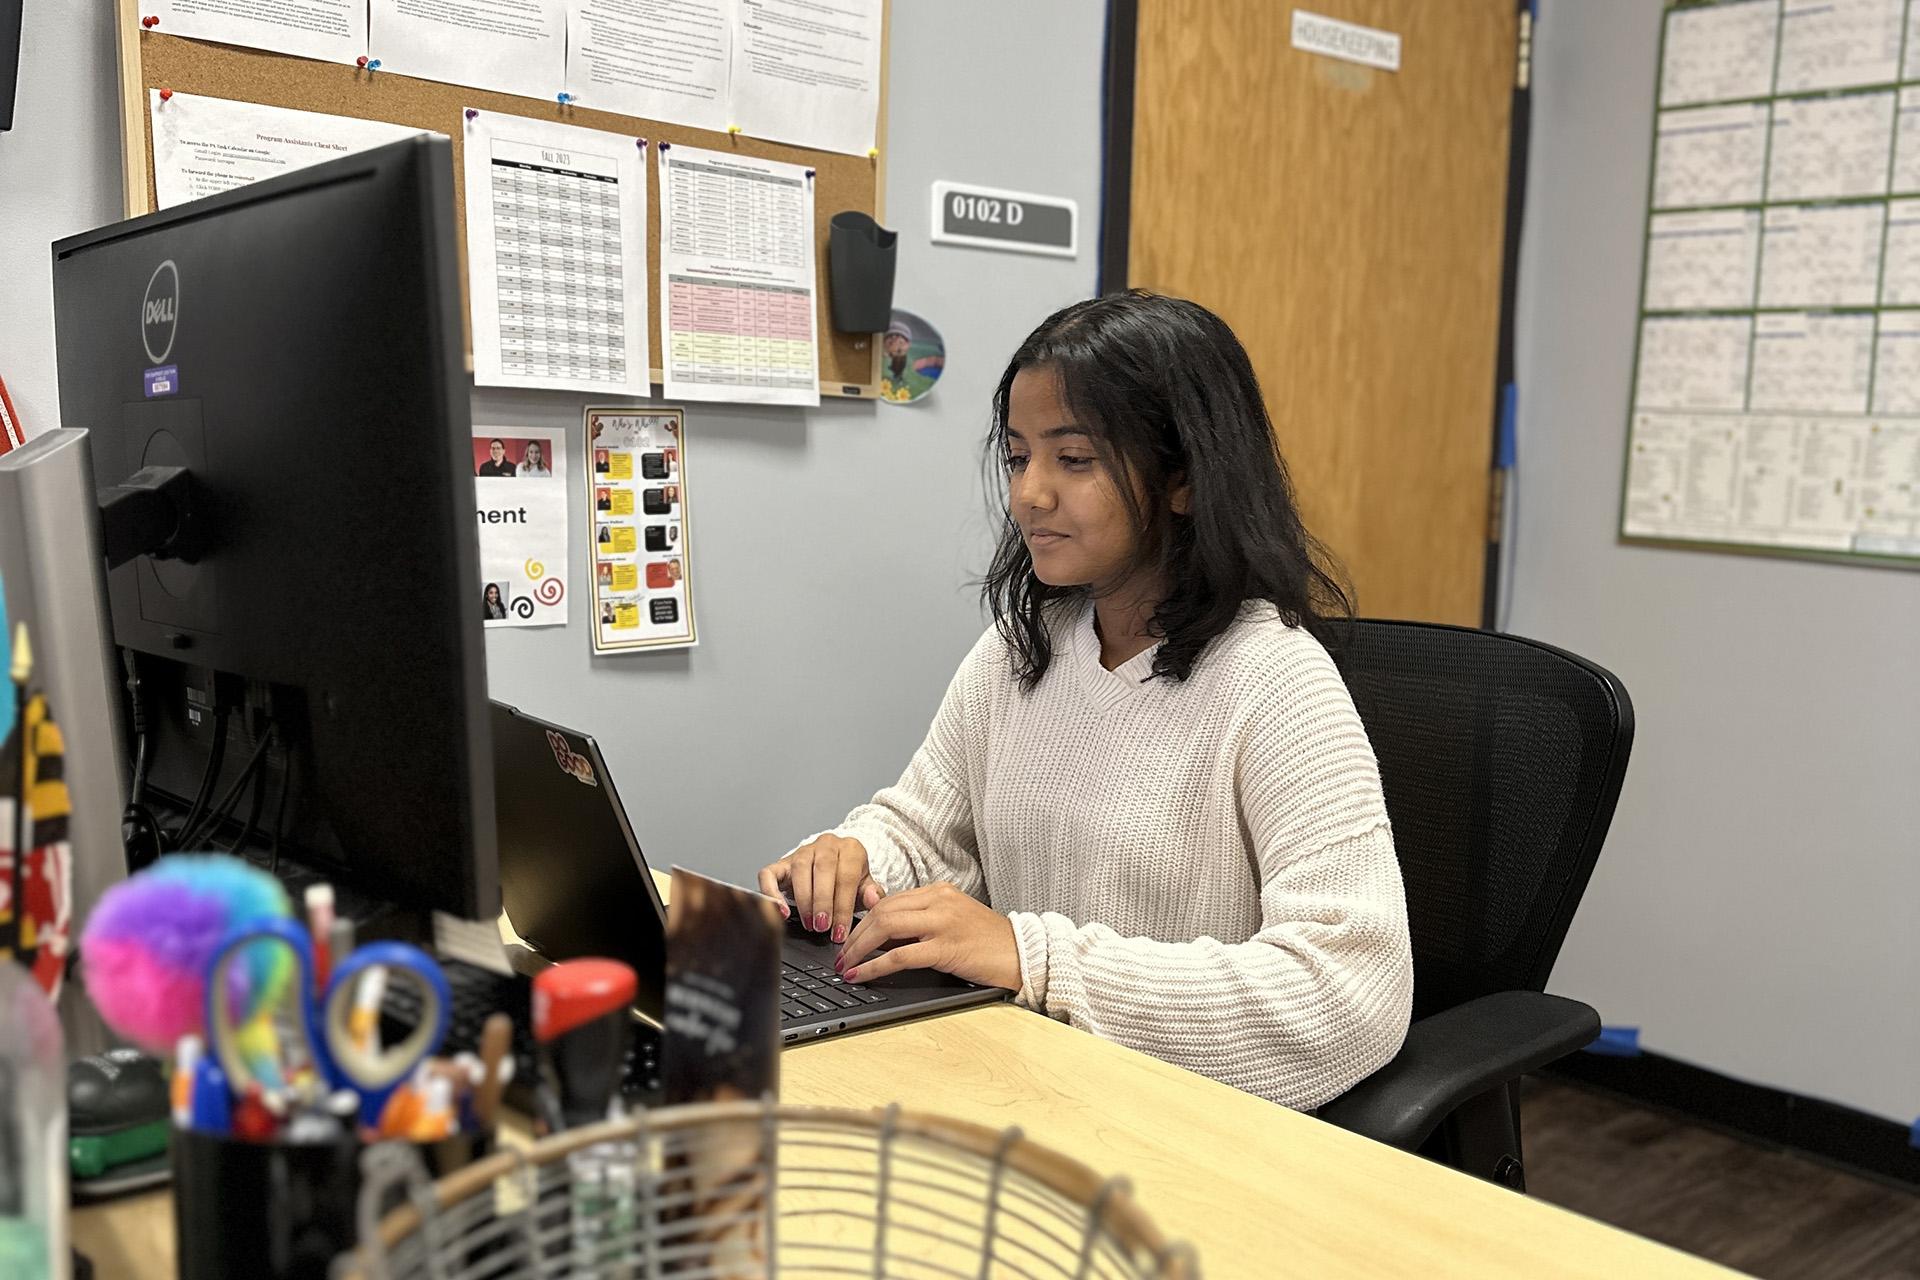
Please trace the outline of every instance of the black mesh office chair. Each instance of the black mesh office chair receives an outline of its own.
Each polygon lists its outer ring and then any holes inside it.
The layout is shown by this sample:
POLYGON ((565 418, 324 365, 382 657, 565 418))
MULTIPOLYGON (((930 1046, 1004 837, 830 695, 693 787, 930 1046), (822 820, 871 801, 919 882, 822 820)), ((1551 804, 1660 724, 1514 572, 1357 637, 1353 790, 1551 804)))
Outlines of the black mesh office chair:
POLYGON ((1634 724, 1630 698, 1618 679, 1597 665, 1546 644, 1497 633, 1418 623, 1359 620, 1335 640, 1334 655, 1377 754, 1408 902, 1415 970, 1413 1022, 1405 1045, 1392 1062, 1317 1113, 1334 1124, 1524 1191, 1518 1103, 1520 1076, 1591 1042, 1601 1026, 1594 1009, 1542 992, 1611 822, 1628 759, 1634 724))

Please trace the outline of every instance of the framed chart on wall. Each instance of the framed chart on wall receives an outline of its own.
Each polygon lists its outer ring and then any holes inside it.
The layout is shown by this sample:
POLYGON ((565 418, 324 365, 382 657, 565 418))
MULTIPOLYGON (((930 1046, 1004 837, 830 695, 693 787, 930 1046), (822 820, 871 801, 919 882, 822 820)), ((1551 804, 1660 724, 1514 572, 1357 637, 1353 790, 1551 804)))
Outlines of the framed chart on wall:
POLYGON ((1620 527, 1625 540, 1920 568, 1920 30, 1920 4, 1909 0, 1716 0, 1673 4, 1664 15, 1644 232, 1644 250, 1620 527))

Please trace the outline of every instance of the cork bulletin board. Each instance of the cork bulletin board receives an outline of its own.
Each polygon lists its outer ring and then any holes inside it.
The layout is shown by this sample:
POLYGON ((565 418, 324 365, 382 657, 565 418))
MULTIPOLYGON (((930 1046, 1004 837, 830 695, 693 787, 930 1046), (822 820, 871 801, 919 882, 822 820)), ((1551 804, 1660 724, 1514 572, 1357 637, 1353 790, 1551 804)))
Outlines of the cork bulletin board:
MULTIPOLYGON (((880 351, 874 335, 841 333, 831 326, 827 276, 829 219, 836 213, 859 209, 884 222, 889 2, 883 6, 878 158, 819 151, 622 115, 233 46, 194 41, 141 29, 139 0, 116 0, 123 140, 124 203, 128 217, 156 209, 149 90, 160 89, 409 126, 444 134, 452 140, 457 242, 465 290, 463 110, 467 108, 537 119, 806 166, 815 170, 817 288, 820 389, 823 395, 868 398, 878 396, 880 351)), ((649 173, 647 235, 650 351, 661 353, 659 278, 660 183, 649 173)), ((662 380, 657 366, 649 374, 656 385, 662 380)))

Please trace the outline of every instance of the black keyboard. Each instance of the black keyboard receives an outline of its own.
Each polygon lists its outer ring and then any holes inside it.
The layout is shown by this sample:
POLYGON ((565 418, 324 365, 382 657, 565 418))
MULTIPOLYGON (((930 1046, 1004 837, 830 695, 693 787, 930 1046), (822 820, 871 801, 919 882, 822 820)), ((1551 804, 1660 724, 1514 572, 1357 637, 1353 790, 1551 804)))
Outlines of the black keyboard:
MULTIPOLYGON (((452 996, 448 1033, 439 1052, 445 1055, 477 1051, 484 1022, 493 1011, 504 1011, 512 1018, 514 1074, 507 1093, 508 1103, 520 1110, 530 1110, 538 1060, 530 1013, 531 982, 523 976, 505 977, 458 961, 441 962, 452 996)), ((664 1083, 661 1070, 661 1032, 647 1023, 635 1018, 625 1066, 622 1098, 630 1105, 654 1107, 664 1100, 664 1083)), ((420 1019, 420 997, 412 983, 392 982, 387 985, 382 1007, 382 1033, 389 1044, 405 1036, 420 1019)))
POLYGON ((887 1003, 884 993, 868 987, 846 983, 824 960, 816 963, 782 963, 780 979, 781 1021, 785 1023, 887 1003))

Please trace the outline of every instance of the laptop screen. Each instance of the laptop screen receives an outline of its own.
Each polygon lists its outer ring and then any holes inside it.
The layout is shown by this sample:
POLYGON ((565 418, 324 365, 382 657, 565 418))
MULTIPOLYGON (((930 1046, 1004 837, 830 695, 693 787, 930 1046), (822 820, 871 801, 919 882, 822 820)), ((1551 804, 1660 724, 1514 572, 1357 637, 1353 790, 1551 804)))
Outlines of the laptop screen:
POLYGON ((553 962, 599 955, 625 961, 639 974, 638 1009, 658 1021, 664 1004, 665 910, 594 739, 495 702, 492 709, 500 880, 504 908, 516 932, 538 953, 553 962))

